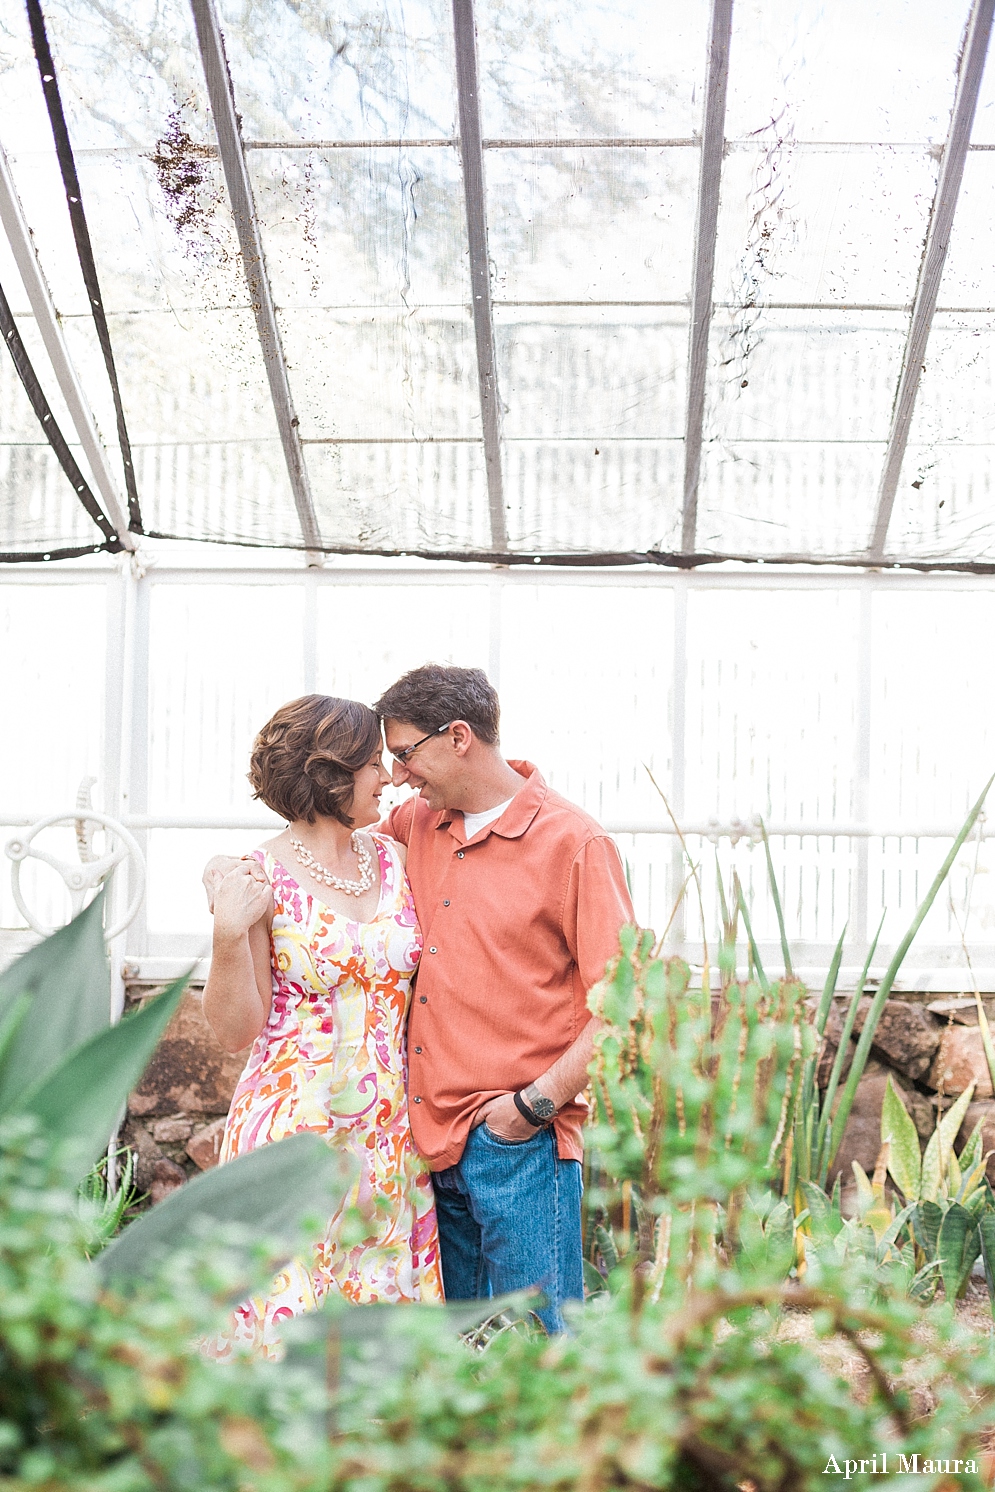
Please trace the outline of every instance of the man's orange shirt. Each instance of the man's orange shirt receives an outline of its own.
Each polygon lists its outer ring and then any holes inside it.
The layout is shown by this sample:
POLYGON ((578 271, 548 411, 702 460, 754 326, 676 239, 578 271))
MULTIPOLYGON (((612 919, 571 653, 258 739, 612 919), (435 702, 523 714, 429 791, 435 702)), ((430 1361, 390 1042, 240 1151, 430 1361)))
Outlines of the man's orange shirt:
MULTIPOLYGON (((619 928, 635 919, 618 851, 610 837, 591 817, 550 789, 531 763, 511 761, 524 783, 502 816, 467 841, 460 811, 433 812, 417 797, 391 811, 386 832, 408 846, 407 867, 425 942, 408 1022, 409 1112, 415 1144, 434 1171, 459 1162, 476 1110, 489 1099, 521 1088, 538 1078, 569 1048, 590 1017, 585 998, 618 950, 619 928)), ((586 1112, 583 1103, 569 1102, 554 1119, 560 1158, 581 1159, 581 1128, 586 1112)))

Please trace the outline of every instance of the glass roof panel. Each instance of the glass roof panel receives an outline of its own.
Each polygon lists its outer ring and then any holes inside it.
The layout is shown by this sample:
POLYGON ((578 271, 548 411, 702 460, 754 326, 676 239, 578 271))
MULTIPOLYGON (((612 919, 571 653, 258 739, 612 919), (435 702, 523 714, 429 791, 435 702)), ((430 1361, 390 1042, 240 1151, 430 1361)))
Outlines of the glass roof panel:
POLYGON ((908 316, 879 312, 775 310, 717 308, 712 326, 705 426, 706 439, 781 441, 861 442, 887 439, 908 326, 908 316))
POLYGON ((615 301, 683 301, 689 292, 697 178, 698 152, 690 149, 595 148, 489 151, 485 163, 494 297, 504 302, 615 301))
POLYGON ((831 5, 785 0, 736 0, 733 13, 726 137, 745 138, 772 127, 779 139, 838 141, 939 142, 945 140, 954 93, 956 64, 968 8, 967 0, 940 0, 928 5, 919 0, 837 0, 831 5))
POLYGON ((375 550, 489 551, 490 539, 483 448, 478 444, 437 442, 310 445, 305 450, 319 524, 327 543, 375 550))
MULTIPOLYGON (((33 552, 101 545, 104 538, 79 502, 74 491, 44 435, 7 350, 0 350, 0 429, 3 433, 0 449, 0 553, 33 552)), ((87 478, 89 473, 77 444, 73 443, 71 427, 59 425, 73 455, 87 478)), ((19 318, 19 328, 25 341, 29 342, 27 318, 19 318)), ((35 347, 29 350, 34 362, 35 347)))
POLYGON ((686 313, 645 308, 548 307, 541 310, 497 306, 495 313, 499 389, 504 411, 503 434, 506 440, 541 437, 682 438, 684 433, 688 321, 686 313))
POLYGON ((278 306, 468 306, 470 297, 461 173, 457 152, 452 148, 404 149, 249 151, 248 162, 274 298, 278 306))
POLYGON ((530 0, 476 0, 483 133, 486 137, 515 139, 637 137, 689 137, 700 128, 701 100, 708 32, 708 0, 589 0, 587 4, 551 3, 538 6, 530 0))
POLYGON ((277 314, 303 440, 356 439, 367 440, 480 438, 480 410, 472 324, 469 312, 398 312, 392 309, 306 310, 301 308, 277 314))
POLYGON ((669 551, 679 548, 683 478, 683 443, 678 440, 618 440, 596 439, 565 441, 510 440, 504 448, 505 497, 511 546, 527 553, 644 552, 654 547, 669 551))
MULTIPOLYGON (((973 152, 968 153, 940 291, 939 306, 947 308, 995 308, 995 257, 992 253, 992 226, 995 221, 995 152, 973 152)), ((995 72, 995 67, 989 59, 989 69, 995 72)))
MULTIPOLYGON (((44 14, 75 154, 121 146, 153 148, 169 121, 177 133, 203 145, 213 139, 206 108, 206 91, 189 5, 179 0, 117 0, 111 7, 98 0, 44 0, 44 14)), ((0 42, 4 55, 4 98, 0 107, 3 141, 8 150, 32 150, 51 141, 51 130, 41 91, 24 5, 8 5, 0 22, 0 42)))
POLYGON ((774 135, 766 135, 754 145, 731 151, 724 160, 715 272, 715 299, 745 303, 839 303, 909 306, 914 295, 929 211, 935 190, 938 163, 924 150, 811 151, 783 146, 774 135))
POLYGON ((869 542, 876 494, 885 452, 884 442, 755 442, 745 441, 710 441, 703 449, 698 508, 697 549, 739 555, 855 556, 865 551, 869 542))
POLYGON ((995 447, 948 444, 917 445, 910 442, 903 465, 888 536, 887 553, 894 556, 957 561, 995 561, 995 447))
POLYGON ((340 0, 332 7, 314 0, 219 0, 228 58, 247 140, 453 139, 455 106, 452 12, 447 0, 390 0, 390 4, 374 5, 368 0, 340 0))

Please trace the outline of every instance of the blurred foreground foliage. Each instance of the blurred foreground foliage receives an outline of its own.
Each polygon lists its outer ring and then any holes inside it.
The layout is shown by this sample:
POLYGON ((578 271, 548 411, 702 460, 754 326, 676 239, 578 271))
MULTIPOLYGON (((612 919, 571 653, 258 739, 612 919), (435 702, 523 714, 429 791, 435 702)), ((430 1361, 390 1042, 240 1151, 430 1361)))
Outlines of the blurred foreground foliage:
MULTIPOLYGON (((989 1337, 958 1325, 952 1302, 915 1299, 897 1232, 872 1213, 847 1222, 797 1158, 799 1142, 814 1132, 804 1110, 818 1032, 796 980, 769 981, 754 961, 744 982, 726 952, 720 991, 653 946, 652 936, 632 928, 590 1003, 603 1020, 591 1072, 595 1103, 590 1298, 570 1314, 571 1333, 550 1340, 529 1324, 528 1299, 418 1307, 348 1306, 338 1300, 286 1327, 284 1361, 214 1361, 201 1346, 223 1328, 232 1304, 320 1232, 329 1207, 351 1184, 338 1157, 310 1135, 279 1142, 198 1179, 122 1230, 106 1247, 94 1221, 92 1166, 177 994, 111 1029, 91 988, 89 1028, 76 1048, 70 1019, 29 1080, 4 1081, 12 1037, 69 999, 82 968, 99 984, 102 956, 92 922, 0 979, 0 1489, 54 1492, 564 1492, 753 1488, 757 1492, 823 1488, 827 1467, 884 1452, 919 1458, 918 1488, 948 1488, 955 1460, 958 1488, 985 1486, 981 1441, 995 1419, 995 1357, 989 1337), (623 1203, 631 1220, 627 1235, 615 1226, 623 1203), (478 1329, 500 1307, 500 1322, 478 1329)), ((946 1184, 915 1174, 916 1206, 964 1198, 943 1143, 946 1184)), ((915 1158, 901 1151, 902 1116, 890 1107, 895 1171, 915 1172, 915 1158)))

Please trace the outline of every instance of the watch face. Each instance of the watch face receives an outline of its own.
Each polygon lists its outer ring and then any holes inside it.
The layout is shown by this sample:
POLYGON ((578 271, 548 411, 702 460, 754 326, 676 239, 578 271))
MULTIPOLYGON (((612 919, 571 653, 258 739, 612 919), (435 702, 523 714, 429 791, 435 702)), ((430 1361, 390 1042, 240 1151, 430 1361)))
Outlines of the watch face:
POLYGON ((552 1100, 543 1096, 538 1096, 531 1106, 537 1118, 545 1121, 554 1117, 556 1110, 556 1106, 552 1100))

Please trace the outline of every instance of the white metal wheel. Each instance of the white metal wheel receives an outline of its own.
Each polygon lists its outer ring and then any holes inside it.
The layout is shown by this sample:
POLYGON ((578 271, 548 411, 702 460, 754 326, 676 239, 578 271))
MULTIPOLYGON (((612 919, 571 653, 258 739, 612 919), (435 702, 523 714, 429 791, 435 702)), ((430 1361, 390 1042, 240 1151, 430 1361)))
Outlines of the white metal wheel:
POLYGON ((66 813, 58 813, 45 816, 6 844, 5 853, 12 862, 11 883, 13 896, 18 909, 33 930, 43 936, 49 936, 54 930, 40 923, 25 902, 20 886, 20 868, 25 859, 35 858, 50 866, 60 875, 69 892, 74 918, 80 912, 100 886, 112 876, 123 862, 134 866, 135 888, 123 917, 103 935, 108 944, 128 927, 137 914, 143 900, 145 888, 145 863, 140 847, 132 835, 118 820, 91 808, 77 808, 66 813), (117 841, 110 850, 98 859, 74 865, 35 845, 33 841, 43 830, 58 825, 77 825, 91 822, 98 824, 117 841))

